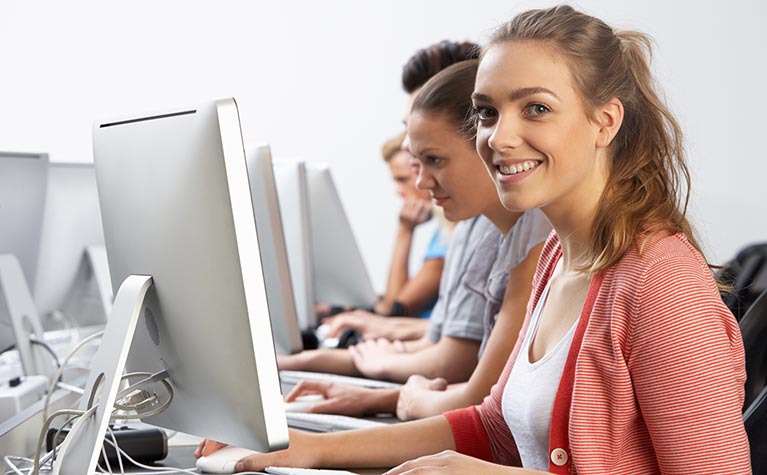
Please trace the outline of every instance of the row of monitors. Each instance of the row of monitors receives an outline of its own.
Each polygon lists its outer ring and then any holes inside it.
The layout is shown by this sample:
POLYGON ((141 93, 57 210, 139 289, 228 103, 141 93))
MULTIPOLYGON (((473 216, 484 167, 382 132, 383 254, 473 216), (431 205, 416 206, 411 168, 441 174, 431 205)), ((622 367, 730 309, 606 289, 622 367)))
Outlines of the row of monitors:
MULTIPOLYGON (((375 301, 375 293, 328 167, 321 164, 306 164, 301 161, 272 161, 269 146, 261 146, 248 151, 247 164, 259 243, 267 252, 262 252, 262 263, 278 353, 292 353, 301 350, 301 329, 311 329, 317 325, 314 303, 318 302, 362 306, 369 306, 375 301)), ((94 167, 89 164, 50 163, 44 154, 0 153, 0 220, 3 230, 0 234, 0 254, 12 254, 17 258, 34 297, 36 310, 45 323, 58 311, 80 325, 103 324, 110 308, 113 294, 107 263, 94 167)), ((0 332, 0 350, 14 344, 13 332, 0 332)), ((7 313, 0 309, 0 326, 10 326, 7 313)))
MULTIPOLYGON (((96 122, 93 129, 93 146, 98 198, 114 303, 99 350, 95 356, 80 408, 86 410, 92 400, 100 401, 93 421, 76 435, 70 433, 56 463, 61 474, 93 473, 123 370, 163 375, 173 388, 172 404, 164 412, 145 420, 152 424, 252 449, 271 450, 287 447, 288 435, 275 354, 285 327, 299 328, 288 320, 304 311, 300 325, 312 325, 313 302, 369 304, 376 298, 327 168, 299 164, 272 166, 268 149, 260 148, 246 154, 235 100, 225 99, 186 108, 96 122)), ((14 219, 10 204, 20 195, 40 200, 47 186, 30 175, 13 186, 10 199, 0 194, 0 221, 4 225, 14 219)), ((39 224, 23 228, 3 227, 1 252, 16 251, 31 277, 35 271, 34 257, 12 235, 23 232, 29 241, 41 233, 39 224)))

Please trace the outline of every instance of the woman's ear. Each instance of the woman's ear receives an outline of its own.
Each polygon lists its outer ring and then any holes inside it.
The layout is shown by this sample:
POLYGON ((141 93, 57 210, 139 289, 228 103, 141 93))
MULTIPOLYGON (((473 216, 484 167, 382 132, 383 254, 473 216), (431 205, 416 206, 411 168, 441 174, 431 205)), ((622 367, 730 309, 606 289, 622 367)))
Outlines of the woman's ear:
POLYGON ((596 120, 600 128, 597 137, 596 144, 597 148, 603 148, 609 146, 621 127, 624 115, 624 110, 622 102, 616 97, 614 97, 598 108, 596 112, 596 120))

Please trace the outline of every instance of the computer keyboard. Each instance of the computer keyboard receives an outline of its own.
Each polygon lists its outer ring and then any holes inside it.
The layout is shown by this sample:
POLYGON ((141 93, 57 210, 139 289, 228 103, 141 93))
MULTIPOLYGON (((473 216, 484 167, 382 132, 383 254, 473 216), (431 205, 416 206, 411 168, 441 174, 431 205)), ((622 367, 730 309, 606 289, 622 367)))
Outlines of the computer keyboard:
POLYGON ((277 475, 357 475, 352 472, 340 470, 312 469, 293 468, 281 467, 268 467, 265 469, 268 474, 277 475))
POLYGON ((329 432, 380 427, 386 425, 385 423, 371 420, 331 414, 297 413, 286 413, 287 421, 289 427, 317 432, 329 432))
POLYGON ((279 372, 282 383, 296 384, 301 380, 322 381, 349 385, 363 387, 381 389, 387 389, 398 388, 402 386, 401 384, 389 382, 370 379, 345 376, 326 373, 298 371, 290 371, 284 370, 279 372))

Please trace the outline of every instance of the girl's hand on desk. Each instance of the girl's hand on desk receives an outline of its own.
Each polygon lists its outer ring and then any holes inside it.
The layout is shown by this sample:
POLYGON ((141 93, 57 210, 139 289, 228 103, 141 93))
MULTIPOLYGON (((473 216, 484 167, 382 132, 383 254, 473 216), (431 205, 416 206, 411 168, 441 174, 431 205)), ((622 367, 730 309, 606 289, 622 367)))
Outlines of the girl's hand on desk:
POLYGON ((359 344, 349 347, 349 351, 352 357, 357 370, 368 378, 381 379, 386 377, 386 365, 391 359, 392 355, 406 352, 403 343, 399 341, 392 342, 383 338, 375 340, 369 340, 359 344))
POLYGON ((302 396, 317 394, 321 395, 327 400, 319 402, 305 412, 335 414, 359 417, 381 413, 393 413, 397 396, 396 391, 365 388, 329 382, 303 380, 299 382, 287 396, 286 402, 291 402, 302 396))
POLYGON ((429 398, 429 393, 435 391, 445 391, 447 388, 447 381, 443 378, 429 379, 420 375, 412 375, 407 381, 405 385, 400 388, 396 409, 396 415, 400 420, 405 421, 414 419, 412 412, 414 404, 422 403, 429 398))

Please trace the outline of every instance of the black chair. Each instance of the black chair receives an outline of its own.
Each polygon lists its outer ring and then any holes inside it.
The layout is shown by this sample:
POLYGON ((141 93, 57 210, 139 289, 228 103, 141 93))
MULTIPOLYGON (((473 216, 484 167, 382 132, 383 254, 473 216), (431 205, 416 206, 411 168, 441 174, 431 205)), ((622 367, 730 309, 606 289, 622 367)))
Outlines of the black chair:
POLYGON ((720 279, 732 287, 732 291, 721 294, 723 301, 733 313, 739 322, 760 294, 767 289, 767 243, 758 243, 746 247, 739 251, 735 258, 724 266, 719 275, 720 279))
POLYGON ((744 414, 744 422, 750 446, 752 470, 753 475, 767 475, 767 388, 764 388, 744 414))
POLYGON ((745 349, 746 368, 747 378, 745 385, 745 401, 742 409, 746 410, 767 385, 767 291, 765 291, 755 301, 739 323, 745 349))

